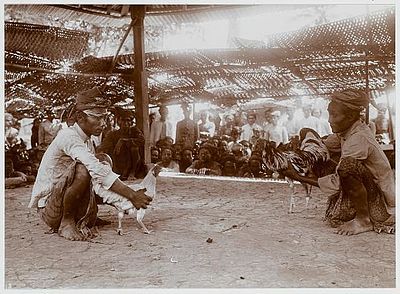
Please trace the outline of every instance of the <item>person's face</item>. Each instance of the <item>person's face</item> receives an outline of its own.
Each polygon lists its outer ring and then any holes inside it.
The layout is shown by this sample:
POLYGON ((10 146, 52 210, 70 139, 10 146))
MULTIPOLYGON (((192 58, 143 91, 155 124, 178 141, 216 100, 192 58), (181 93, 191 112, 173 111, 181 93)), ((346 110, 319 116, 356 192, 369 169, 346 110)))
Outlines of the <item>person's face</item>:
POLYGON ((266 113, 268 114, 265 114, 265 118, 266 122, 271 123, 272 121, 272 117, 270 113, 266 113))
POLYGON ((160 107, 160 115, 162 120, 165 120, 167 118, 168 114, 168 109, 166 107, 162 107, 161 109, 160 107))
POLYGON ((331 127, 333 133, 340 133, 346 131, 354 122, 354 120, 349 118, 346 114, 345 111, 344 106, 338 103, 332 102, 328 105, 329 120, 328 120, 331 127))
POLYGON ((307 107, 303 108, 304 117, 306 118, 310 117, 311 113, 311 109, 307 107))
POLYGON ((226 125, 230 125, 233 124, 234 118, 231 116, 229 116, 225 118, 226 125))
POLYGON ((190 111, 188 109, 184 108, 183 110, 182 108, 183 114, 185 119, 189 119, 190 117, 190 111))
POLYGON ((271 121, 275 126, 278 124, 279 116, 275 115, 273 115, 271 121))
POLYGON ((73 124, 74 126, 75 120, 73 117, 69 117, 68 119, 67 117, 66 123, 68 127, 72 126, 73 124))
POLYGON ((168 164, 171 162, 172 158, 172 151, 169 149, 164 149, 161 154, 161 159, 163 163, 168 164))
POLYGON ((118 124, 120 127, 120 128, 124 130, 127 129, 131 127, 133 122, 133 118, 131 117, 122 117, 118 119, 118 124))
POLYGON ((236 174, 236 170, 235 163, 231 161, 226 161, 224 165, 224 175, 227 176, 235 176, 236 174))
POLYGON ((7 115, 6 117, 5 115, 5 125, 8 129, 9 128, 13 125, 13 117, 11 115, 7 115))
POLYGON ((159 153, 158 150, 153 150, 152 149, 151 154, 152 161, 158 161, 159 157, 159 153))
POLYGON ((253 125, 255 123, 256 119, 253 115, 249 115, 247 120, 248 120, 249 125, 253 125))
POLYGON ((95 116, 83 114, 85 116, 80 119, 79 124, 81 128, 85 133, 86 135, 91 136, 89 135, 99 136, 102 132, 106 125, 106 114, 101 116, 95 116))
POLYGON ((253 130, 253 136, 256 138, 260 138, 261 133, 260 130, 253 130))
POLYGON ((155 115, 153 114, 149 116, 149 121, 152 122, 155 120, 155 115))
POLYGON ((312 113, 314 117, 320 118, 321 114, 321 111, 318 109, 314 109, 312 113))
POLYGON ((193 158, 192 151, 188 150, 184 150, 182 154, 182 160, 186 162, 192 162, 193 159, 191 158, 193 158))
POLYGON ((200 148, 199 155, 199 159, 204 162, 207 162, 211 160, 211 155, 210 151, 206 148, 202 148, 201 150, 200 148))
POLYGON ((236 141, 239 137, 239 133, 237 132, 232 132, 231 135, 234 141, 235 140, 236 141))

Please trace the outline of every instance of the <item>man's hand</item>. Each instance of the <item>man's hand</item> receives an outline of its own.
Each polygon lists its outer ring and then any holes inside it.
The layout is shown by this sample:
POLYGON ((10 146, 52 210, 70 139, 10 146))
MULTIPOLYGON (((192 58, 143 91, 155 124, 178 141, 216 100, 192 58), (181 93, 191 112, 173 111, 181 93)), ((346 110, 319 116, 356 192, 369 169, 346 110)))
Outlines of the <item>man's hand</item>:
POLYGON ((138 209, 142 208, 145 210, 152 200, 152 198, 144 194, 146 190, 147 189, 143 189, 136 191, 134 191, 131 189, 130 188, 129 199, 137 210, 138 209))

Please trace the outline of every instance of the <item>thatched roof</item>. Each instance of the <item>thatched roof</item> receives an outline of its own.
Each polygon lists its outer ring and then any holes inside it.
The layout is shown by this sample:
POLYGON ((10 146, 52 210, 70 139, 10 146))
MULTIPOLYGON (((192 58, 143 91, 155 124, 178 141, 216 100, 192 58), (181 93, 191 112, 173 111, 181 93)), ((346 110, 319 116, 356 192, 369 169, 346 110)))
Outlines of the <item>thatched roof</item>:
MULTIPOLYGON (((369 89, 379 91, 394 85, 395 75, 395 56, 394 43, 395 12, 393 8, 372 14, 287 33, 274 35, 265 42, 235 39, 236 48, 223 50, 189 50, 146 53, 146 68, 148 72, 150 103, 156 104, 162 101, 168 103, 178 103, 183 100, 210 101, 218 105, 231 105, 241 101, 264 97, 272 97, 276 99, 284 99, 297 96, 324 96, 334 91, 350 87, 364 89, 366 85, 368 60, 368 69, 369 89)), ((60 29, 13 23, 6 23, 6 99, 8 107, 31 109, 31 100, 40 101, 44 104, 61 105, 68 102, 70 98, 76 91, 94 85, 100 85, 107 80, 110 98, 115 102, 128 98, 134 99, 132 76, 134 65, 133 55, 119 56, 111 75, 109 73, 112 57, 97 58, 90 56, 83 57, 85 33, 60 29), (68 59, 73 63, 66 73, 61 70, 61 59, 68 59), (29 34, 43 36, 30 38, 32 50, 23 42, 29 34), (24 107, 23 100, 27 100, 24 107)))

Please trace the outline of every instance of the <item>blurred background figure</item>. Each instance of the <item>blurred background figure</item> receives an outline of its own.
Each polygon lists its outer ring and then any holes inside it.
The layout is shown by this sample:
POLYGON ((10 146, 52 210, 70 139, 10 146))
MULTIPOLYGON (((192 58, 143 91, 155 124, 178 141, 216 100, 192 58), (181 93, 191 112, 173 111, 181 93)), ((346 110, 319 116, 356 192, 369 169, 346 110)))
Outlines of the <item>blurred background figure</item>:
POLYGON ((39 147, 43 150, 46 150, 57 134, 58 132, 61 128, 62 127, 60 123, 54 122, 55 115, 54 114, 51 110, 46 110, 44 119, 43 120, 40 124, 38 134, 39 143, 39 147))
POLYGON ((168 136, 172 138, 175 137, 172 133, 173 133, 172 123, 168 121, 168 110, 167 106, 163 105, 162 104, 159 108, 160 119, 154 121, 151 125, 150 134, 150 144, 151 146, 155 146, 158 141, 168 136))
POLYGON ((198 122, 198 128, 199 132, 204 133, 208 133, 209 135, 209 137, 213 137, 215 133, 215 126, 214 122, 210 121, 209 118, 209 113, 206 111, 202 111, 200 114, 200 119, 198 122))
POLYGON ((302 107, 303 113, 303 118, 299 120, 299 124, 300 128, 310 128, 318 132, 319 126, 319 119, 311 115, 312 111, 312 106, 309 104, 307 104, 302 107))
POLYGON ((252 112, 249 112, 247 115, 247 124, 243 125, 242 127, 241 140, 251 141, 250 140, 253 135, 253 130, 255 129, 259 129, 260 127, 256 122, 256 113, 252 112))
POLYGON ((191 111, 190 106, 186 103, 182 103, 181 106, 184 117, 184 119, 178 122, 176 128, 176 141, 175 139, 176 144, 178 144, 182 146, 188 146, 192 148, 197 140, 198 140, 199 134, 198 126, 194 121, 190 119, 190 115, 191 111))
POLYGON ((280 111, 276 110, 271 113, 271 119, 272 117, 271 123, 271 127, 267 130, 266 134, 266 138, 267 140, 276 142, 277 147, 280 143, 286 144, 288 141, 288 134, 285 126, 279 125, 279 120, 281 115, 280 111))
POLYGON ((294 137, 299 134, 300 128, 298 120, 294 117, 295 108, 291 107, 288 107, 286 110, 287 118, 286 122, 284 124, 288 133, 289 140, 290 139, 294 137))
POLYGON ((318 123, 319 125, 317 131, 321 137, 326 136, 324 135, 332 134, 332 131, 329 123, 327 119, 324 118, 320 115, 322 114, 321 109, 317 108, 314 108, 312 111, 312 116, 317 118, 319 120, 318 123))
POLYGON ((220 131, 219 133, 220 137, 227 136, 231 136, 231 133, 234 126, 234 115, 232 114, 226 114, 224 117, 224 122, 222 126, 220 127, 220 131))

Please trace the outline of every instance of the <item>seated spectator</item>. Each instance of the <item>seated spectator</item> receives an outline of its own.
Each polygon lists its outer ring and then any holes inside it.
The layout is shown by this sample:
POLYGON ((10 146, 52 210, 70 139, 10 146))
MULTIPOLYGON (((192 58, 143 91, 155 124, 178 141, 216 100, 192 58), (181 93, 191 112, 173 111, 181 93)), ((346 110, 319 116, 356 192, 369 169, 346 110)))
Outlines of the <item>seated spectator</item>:
POLYGON ((186 173, 204 175, 221 175, 221 168, 220 164, 212 159, 212 154, 216 154, 216 147, 209 143, 205 143, 200 146, 199 155, 199 159, 194 161, 191 166, 186 169, 186 173))
POLYGON ((173 160, 174 152, 172 145, 166 145, 162 148, 161 153, 161 161, 160 161, 156 164, 162 167, 162 171, 179 172, 179 167, 178 163, 173 160))
POLYGON ((244 152, 244 146, 243 145, 239 143, 235 143, 232 147, 231 151, 234 156, 235 160, 236 167, 237 171, 240 171, 241 167, 246 164, 248 159, 246 157, 244 152))
POLYGON ((224 176, 237 176, 237 171, 236 166, 235 157, 233 154, 229 154, 224 157, 221 159, 223 167, 222 172, 223 177, 224 176))
POLYGON ((250 139, 251 148, 253 148, 253 145, 254 147, 258 139, 262 138, 262 134, 263 130, 261 126, 260 126, 253 128, 253 134, 250 139))
POLYGON ((181 154, 179 164, 179 171, 181 172, 185 172, 188 167, 193 163, 193 152, 192 148, 188 147, 184 147, 181 151, 181 154))
POLYGON ((238 127, 234 127, 232 130, 231 134, 230 141, 228 144, 227 149, 228 147, 229 152, 232 152, 232 148, 234 144, 239 143, 240 139, 241 129, 238 127))
POLYGON ((103 152, 111 156, 113 163, 113 171, 116 173, 121 175, 121 180, 127 180, 131 175, 131 179, 135 179, 141 159, 140 152, 140 148, 143 148, 145 140, 142 131, 135 126, 133 124, 134 113, 128 110, 121 110, 117 119, 120 129, 113 131, 111 131, 97 149, 96 152, 99 153, 103 152))
POLYGON ((27 175, 24 173, 20 171, 14 170, 14 167, 12 159, 10 157, 6 156, 5 161, 5 188, 8 189, 19 187, 29 183, 33 183, 35 181, 35 177, 32 175, 27 175))
POLYGON ((244 155, 247 159, 250 158, 251 154, 251 146, 250 142, 246 141, 247 140, 243 140, 239 142, 244 148, 244 155))
POLYGON ((155 147, 151 147, 151 163, 157 163, 160 159, 160 152, 159 148, 155 147))
POLYGON ((266 175, 262 170, 262 161, 261 157, 257 156, 251 156, 249 160, 247 166, 246 164, 245 170, 243 173, 243 177, 256 178, 261 178, 266 177, 266 175))

